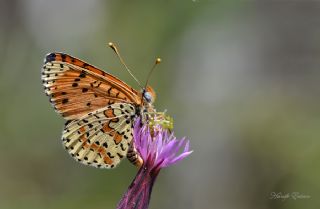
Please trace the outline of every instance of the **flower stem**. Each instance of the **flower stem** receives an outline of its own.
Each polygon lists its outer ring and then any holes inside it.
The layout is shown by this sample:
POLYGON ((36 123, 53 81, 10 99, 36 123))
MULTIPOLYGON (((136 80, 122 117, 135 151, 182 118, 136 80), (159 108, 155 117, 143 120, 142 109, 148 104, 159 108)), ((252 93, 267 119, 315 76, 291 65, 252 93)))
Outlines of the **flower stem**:
POLYGON ((128 188, 127 192, 125 193, 120 201, 117 206, 117 209, 147 209, 149 204, 150 199, 153 186, 154 183, 159 173, 160 169, 153 169, 152 166, 146 165, 142 165, 133 181, 129 187, 128 188))

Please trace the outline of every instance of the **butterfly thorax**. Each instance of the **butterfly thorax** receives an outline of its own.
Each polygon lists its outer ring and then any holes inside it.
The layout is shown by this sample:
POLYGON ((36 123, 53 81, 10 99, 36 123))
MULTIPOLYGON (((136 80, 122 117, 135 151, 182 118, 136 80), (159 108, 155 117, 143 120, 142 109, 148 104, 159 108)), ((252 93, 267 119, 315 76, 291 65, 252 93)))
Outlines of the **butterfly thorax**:
POLYGON ((149 121, 153 118, 156 113, 157 113, 155 108, 154 107, 151 103, 144 103, 143 106, 140 107, 139 114, 141 118, 143 124, 144 123, 148 123, 148 121, 149 121))

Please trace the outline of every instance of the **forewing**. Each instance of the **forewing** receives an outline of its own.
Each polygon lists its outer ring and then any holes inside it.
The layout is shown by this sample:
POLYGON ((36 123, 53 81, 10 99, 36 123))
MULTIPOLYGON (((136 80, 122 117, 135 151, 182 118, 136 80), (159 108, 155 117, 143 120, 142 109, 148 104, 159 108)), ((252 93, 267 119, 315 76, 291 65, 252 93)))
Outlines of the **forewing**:
POLYGON ((117 78, 99 69, 80 60, 65 54, 59 53, 51 53, 46 56, 44 65, 42 69, 42 81, 45 88, 45 93, 50 97, 50 101, 53 105, 56 111, 61 114, 66 120, 76 119, 85 114, 114 103, 130 103, 139 105, 141 100, 136 90, 135 90, 117 78))
POLYGON ((132 126, 136 111, 133 105, 126 103, 116 103, 87 114, 77 120, 73 120, 65 125, 62 137, 63 144, 71 156, 80 162, 84 164, 102 168, 113 168, 119 163, 122 158, 126 156, 129 147, 132 140, 132 126))

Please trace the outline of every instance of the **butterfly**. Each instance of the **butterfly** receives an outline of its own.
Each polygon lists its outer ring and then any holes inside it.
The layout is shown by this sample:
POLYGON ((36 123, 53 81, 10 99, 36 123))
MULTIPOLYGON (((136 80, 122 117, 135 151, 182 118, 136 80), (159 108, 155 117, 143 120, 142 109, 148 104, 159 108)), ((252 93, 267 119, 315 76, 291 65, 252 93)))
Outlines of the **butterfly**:
POLYGON ((91 65, 79 59, 63 53, 48 53, 45 58, 41 77, 45 92, 54 108, 57 113, 61 114, 66 121, 62 135, 62 142, 65 148, 72 157, 83 164, 101 168, 113 168, 118 165, 121 160, 126 157, 134 164, 138 166, 142 164, 141 159, 137 154, 134 148, 133 141, 133 124, 136 118, 140 116, 144 118, 155 112, 153 105, 155 98, 155 92, 151 87, 146 85, 140 92, 134 89, 118 78, 91 65))

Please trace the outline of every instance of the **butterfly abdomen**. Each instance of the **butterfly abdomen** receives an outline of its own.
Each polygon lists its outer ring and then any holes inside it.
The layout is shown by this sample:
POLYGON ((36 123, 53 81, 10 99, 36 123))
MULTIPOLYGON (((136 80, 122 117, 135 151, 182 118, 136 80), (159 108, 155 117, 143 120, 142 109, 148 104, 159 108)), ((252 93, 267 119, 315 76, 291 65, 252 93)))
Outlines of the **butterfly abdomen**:
POLYGON ((140 168, 143 163, 143 161, 141 157, 139 156, 137 151, 134 147, 133 143, 131 143, 131 145, 129 147, 127 154, 127 159, 134 165, 140 168))

